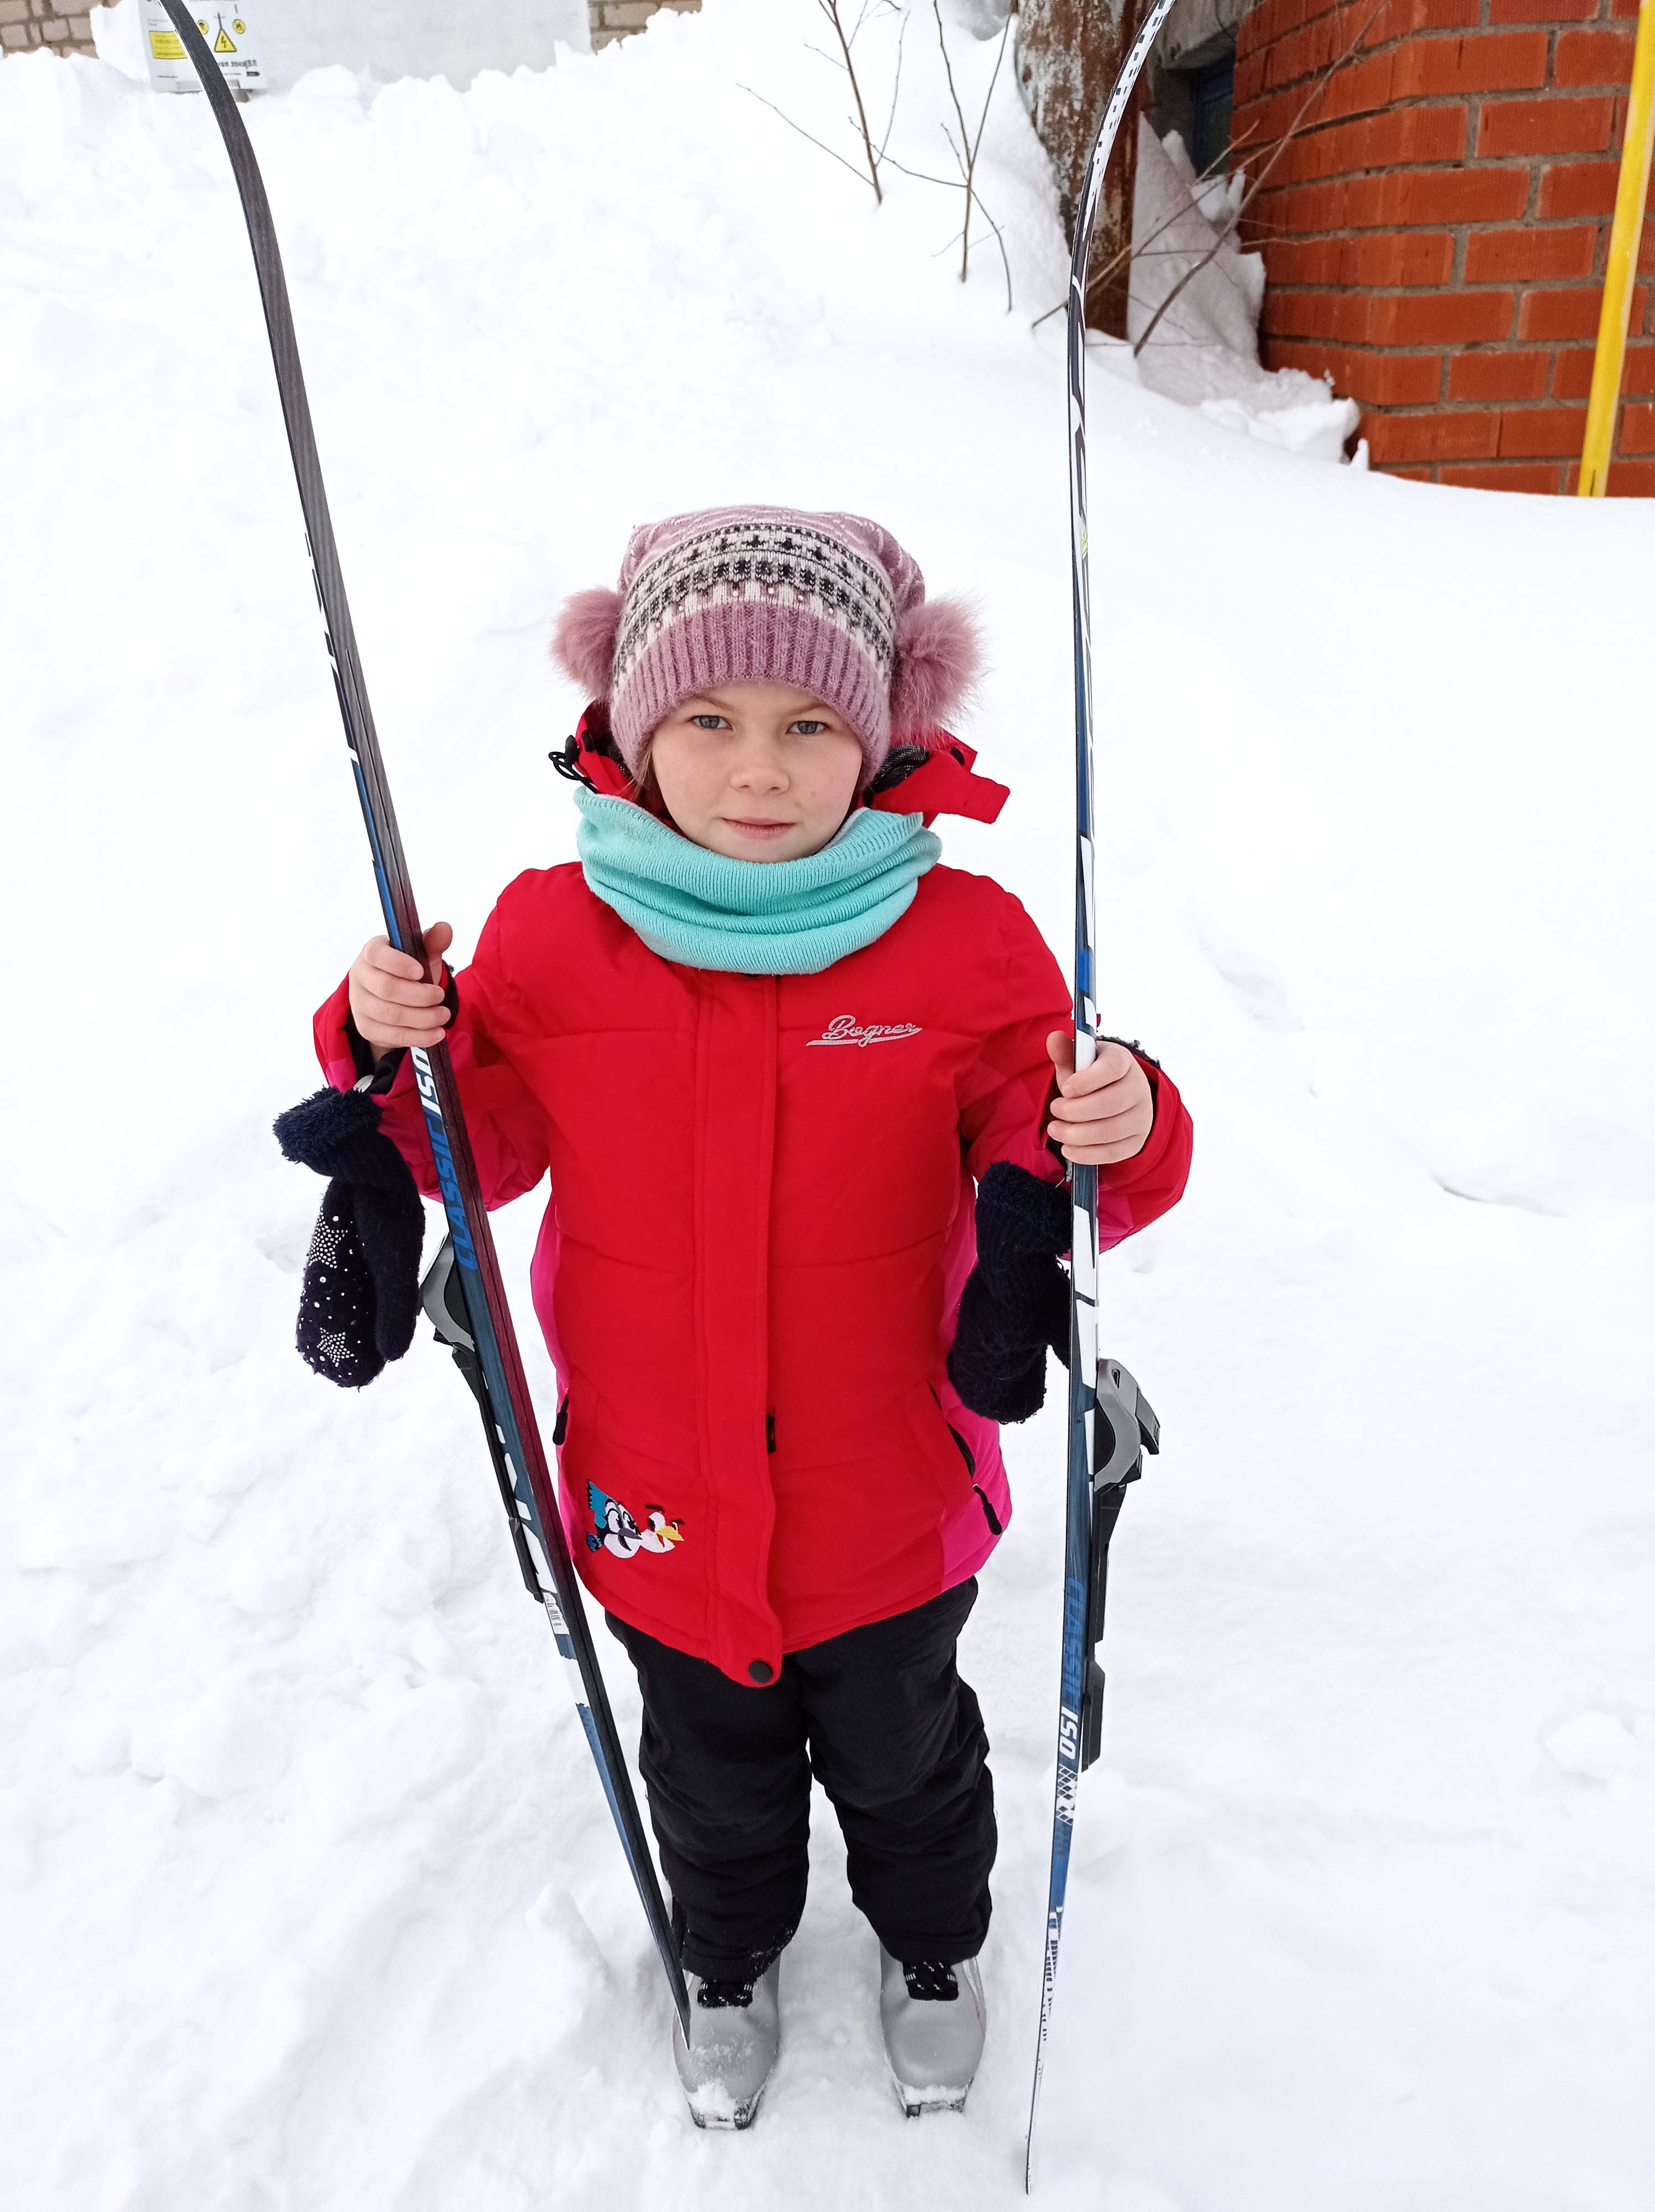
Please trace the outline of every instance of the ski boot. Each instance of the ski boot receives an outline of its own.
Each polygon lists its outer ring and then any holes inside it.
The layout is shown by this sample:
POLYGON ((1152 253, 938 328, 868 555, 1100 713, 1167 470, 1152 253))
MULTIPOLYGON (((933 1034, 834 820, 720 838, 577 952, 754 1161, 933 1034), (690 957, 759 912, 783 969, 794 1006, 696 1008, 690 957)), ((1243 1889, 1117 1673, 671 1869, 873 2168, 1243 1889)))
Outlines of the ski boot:
POLYGON ((975 1958, 952 1965, 934 1961, 903 1962, 881 1948, 880 2021, 885 2051, 894 2084, 906 2116, 963 2108, 982 2055, 986 2033, 986 2006, 979 1966, 975 1958))
POLYGON ((673 2055, 692 2119, 698 2128, 743 2130, 751 2125, 779 2051, 779 1957, 753 1983, 709 1979, 686 1973, 691 2024, 689 2044, 675 2014, 672 2029, 673 2055))

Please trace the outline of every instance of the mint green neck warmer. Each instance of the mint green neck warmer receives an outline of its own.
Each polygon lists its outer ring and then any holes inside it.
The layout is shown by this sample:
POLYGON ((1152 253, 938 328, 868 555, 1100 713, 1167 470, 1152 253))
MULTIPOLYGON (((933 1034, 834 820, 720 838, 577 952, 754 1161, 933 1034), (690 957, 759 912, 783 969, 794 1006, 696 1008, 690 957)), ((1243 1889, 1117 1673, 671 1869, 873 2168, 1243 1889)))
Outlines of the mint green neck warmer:
POLYGON ((857 809, 826 848, 801 860, 767 863, 730 859, 696 845, 630 800, 577 790, 573 796, 581 816, 576 846, 590 890, 624 920, 651 950, 669 961, 704 969, 767 975, 816 974, 877 939, 905 912, 916 895, 918 878, 940 858, 941 842, 922 826, 922 817, 857 809))

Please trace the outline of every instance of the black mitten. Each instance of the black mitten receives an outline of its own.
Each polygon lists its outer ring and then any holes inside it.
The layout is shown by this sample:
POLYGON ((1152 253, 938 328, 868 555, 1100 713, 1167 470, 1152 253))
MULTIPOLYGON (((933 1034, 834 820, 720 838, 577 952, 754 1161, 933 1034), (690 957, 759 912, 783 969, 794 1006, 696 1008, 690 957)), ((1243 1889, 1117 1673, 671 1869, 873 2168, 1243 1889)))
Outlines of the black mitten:
POLYGON ((1046 1350, 1050 1347, 1067 1365, 1069 1334, 1069 1279, 1058 1261, 1072 1243, 1072 1206, 1068 1188, 1050 1184, 1010 1162, 991 1164, 978 1187, 976 1210, 977 1261, 961 1297, 956 1334, 946 1362, 949 1378, 970 1410, 1000 1422, 1019 1422, 1034 1414, 1044 1401, 1046 1350))
POLYGON ((413 1176, 395 1146, 380 1132, 379 1104, 362 1092, 326 1089, 280 1115, 274 1126, 283 1155, 329 1177, 304 1270, 297 1330, 297 1349, 313 1370, 344 1387, 362 1388, 411 1345, 419 1310, 419 1261, 424 1226, 424 1210, 413 1176))

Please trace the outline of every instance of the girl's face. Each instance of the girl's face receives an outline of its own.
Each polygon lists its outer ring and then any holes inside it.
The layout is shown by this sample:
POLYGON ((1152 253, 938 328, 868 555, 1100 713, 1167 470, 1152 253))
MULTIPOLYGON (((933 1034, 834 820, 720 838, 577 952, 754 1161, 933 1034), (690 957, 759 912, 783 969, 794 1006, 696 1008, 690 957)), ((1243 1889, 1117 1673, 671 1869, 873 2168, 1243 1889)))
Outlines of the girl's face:
POLYGON ((850 809, 863 767, 861 744, 843 715, 806 691, 768 681, 738 681, 684 701, 654 732, 648 755, 665 808, 679 830, 694 843, 727 857, 759 861, 791 860, 814 854, 831 840, 850 809))

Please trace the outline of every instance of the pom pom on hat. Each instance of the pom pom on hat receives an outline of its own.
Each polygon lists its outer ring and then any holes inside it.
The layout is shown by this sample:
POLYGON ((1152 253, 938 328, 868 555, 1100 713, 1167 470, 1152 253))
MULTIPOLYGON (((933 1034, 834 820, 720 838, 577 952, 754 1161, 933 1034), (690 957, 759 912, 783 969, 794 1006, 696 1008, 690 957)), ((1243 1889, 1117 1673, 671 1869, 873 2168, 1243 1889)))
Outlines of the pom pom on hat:
POLYGON ((555 624, 551 648, 553 659, 590 699, 607 699, 623 605, 622 594, 612 589, 596 587, 575 592, 564 603, 555 624))
POLYGON ((891 742, 918 742, 946 723, 970 694, 982 664, 980 636, 973 616, 964 604, 946 599, 919 602, 902 615, 897 629, 895 671, 891 702, 891 742))

